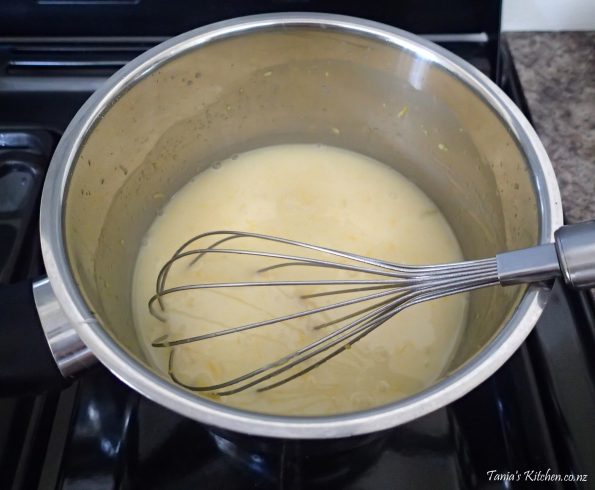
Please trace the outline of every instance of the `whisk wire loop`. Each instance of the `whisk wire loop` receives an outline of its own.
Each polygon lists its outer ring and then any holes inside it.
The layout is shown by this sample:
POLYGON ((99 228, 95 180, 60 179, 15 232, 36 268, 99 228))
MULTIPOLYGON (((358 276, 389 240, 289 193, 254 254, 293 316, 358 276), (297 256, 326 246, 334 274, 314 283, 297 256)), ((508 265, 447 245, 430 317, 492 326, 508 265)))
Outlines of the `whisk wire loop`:
POLYGON ((404 309, 423 302, 499 284, 496 258, 432 265, 403 265, 298 241, 255 233, 236 231, 214 231, 194 236, 181 245, 159 271, 156 282, 155 293, 148 302, 149 312, 164 323, 167 318, 164 298, 175 293, 194 291, 232 288, 325 286, 333 289, 302 295, 302 299, 345 294, 367 293, 361 296, 289 314, 180 339, 171 339, 166 334, 154 340, 152 346, 158 348, 171 348, 169 355, 169 374, 173 381, 193 391, 214 393, 220 396, 232 395, 254 387, 261 391, 269 390, 289 382, 319 367, 355 344, 404 309), (175 371, 175 347, 271 325, 281 325, 286 322, 358 304, 357 310, 334 319, 324 321, 310 328, 317 330, 336 325, 336 329, 297 350, 246 373, 223 382, 204 386, 191 385, 179 379, 175 371), (169 271, 176 264, 187 258, 187 267, 192 267, 200 260, 212 254, 264 258, 279 261, 255 271, 259 275, 289 267, 308 267, 339 270, 374 276, 369 279, 267 280, 189 284, 166 287, 169 271), (242 239, 248 239, 280 244, 287 247, 295 247, 330 256, 328 260, 297 255, 240 248, 219 248, 222 244, 242 239), (205 238, 215 238, 215 242, 204 248, 189 248, 205 238), (336 262, 337 258, 348 262, 336 262))

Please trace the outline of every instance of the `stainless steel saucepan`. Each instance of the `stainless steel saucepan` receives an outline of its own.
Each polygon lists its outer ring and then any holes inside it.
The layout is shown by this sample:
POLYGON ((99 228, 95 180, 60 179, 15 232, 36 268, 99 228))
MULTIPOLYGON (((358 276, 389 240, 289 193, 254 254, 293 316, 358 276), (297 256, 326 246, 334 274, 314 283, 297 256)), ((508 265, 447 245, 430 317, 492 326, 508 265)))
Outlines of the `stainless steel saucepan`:
POLYGON ((468 259, 491 257, 499 252, 550 242, 563 221, 559 192, 550 161, 529 122, 501 90, 469 64, 436 45, 395 28, 363 20, 322 14, 275 14, 236 19, 201 28, 165 42, 125 66, 88 100, 68 127, 52 159, 43 192, 41 208, 41 241, 48 278, 3 290, 3 324, 1 391, 36 389, 75 375, 98 359, 120 379, 152 400, 197 421, 238 432, 285 438, 335 438, 377 431, 409 421, 458 399, 496 371, 522 343, 535 324, 548 298, 548 285, 486 289, 472 294, 468 322, 460 347, 443 377, 424 391, 388 405, 357 413, 312 418, 263 415, 227 407, 188 392, 151 367, 139 346, 131 315, 131 278, 141 238, 167 198, 211 162, 258 146, 295 142, 318 142, 354 150, 396 167, 434 200, 451 224, 468 259))

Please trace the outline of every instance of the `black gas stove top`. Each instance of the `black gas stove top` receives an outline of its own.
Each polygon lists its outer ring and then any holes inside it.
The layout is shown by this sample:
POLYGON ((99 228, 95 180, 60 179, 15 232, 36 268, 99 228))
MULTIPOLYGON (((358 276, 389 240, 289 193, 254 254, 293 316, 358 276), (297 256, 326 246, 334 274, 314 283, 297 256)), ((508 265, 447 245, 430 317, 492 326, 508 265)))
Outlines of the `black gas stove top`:
MULTIPOLYGON (((0 488, 16 490, 43 489, 87 490, 100 489, 382 489, 595 488, 595 312, 590 296, 568 290, 562 283, 555 283, 548 305, 533 333, 512 358, 492 377, 459 401, 408 424, 381 433, 327 442, 268 440, 211 429, 176 414, 140 396, 98 365, 66 389, 38 396, 0 399, 0 488)), ((0 39, 0 284, 43 274, 37 226, 41 185, 49 160, 62 131, 87 97, 112 72, 161 38, 103 38, 73 40, 52 38, 0 39)), ((528 115, 527 108, 507 46, 490 34, 434 38, 493 78, 528 115)))

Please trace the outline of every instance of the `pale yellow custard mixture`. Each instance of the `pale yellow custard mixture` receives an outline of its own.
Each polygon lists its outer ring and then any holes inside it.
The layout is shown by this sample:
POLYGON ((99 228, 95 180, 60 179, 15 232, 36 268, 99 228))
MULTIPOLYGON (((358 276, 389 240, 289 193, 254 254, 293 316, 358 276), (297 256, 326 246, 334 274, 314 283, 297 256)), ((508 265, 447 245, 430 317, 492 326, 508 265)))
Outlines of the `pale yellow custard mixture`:
MULTIPOLYGON (((133 311, 138 334, 148 356, 159 370, 167 373, 170 347, 152 348, 151 341, 167 333, 169 339, 179 339, 314 308, 369 292, 302 298, 323 290, 321 286, 277 287, 180 292, 164 297, 165 323, 151 316, 146 303, 154 293, 157 273, 178 247, 194 235, 213 230, 240 230, 283 237, 404 264, 429 264, 463 260, 461 250, 450 226, 435 205, 421 190, 395 170, 366 156, 330 146, 304 144, 271 146, 236 155, 201 172, 170 199, 147 232, 138 256, 133 283, 133 311)), ((256 412, 289 415, 328 415, 378 406, 418 392, 434 382, 446 370, 465 323, 468 299, 464 294, 407 308, 329 362, 299 378, 264 393, 254 389, 228 396, 205 395, 222 403, 256 412)), ((173 371, 183 384, 204 386, 222 382, 273 361, 337 329, 337 325, 314 329, 318 325, 355 311, 350 307, 310 317, 175 347, 173 371)), ((274 263, 267 259, 219 254, 202 258, 193 264, 184 259, 171 268, 166 287, 188 284, 265 280, 287 280, 361 278, 359 273, 309 267, 283 267, 260 274, 256 271, 274 263)), ((253 242, 230 241, 219 248, 256 248, 253 242)), ((301 252, 265 243, 261 248, 282 253, 301 252)), ((194 248, 210 246, 214 239, 196 244, 194 248)))

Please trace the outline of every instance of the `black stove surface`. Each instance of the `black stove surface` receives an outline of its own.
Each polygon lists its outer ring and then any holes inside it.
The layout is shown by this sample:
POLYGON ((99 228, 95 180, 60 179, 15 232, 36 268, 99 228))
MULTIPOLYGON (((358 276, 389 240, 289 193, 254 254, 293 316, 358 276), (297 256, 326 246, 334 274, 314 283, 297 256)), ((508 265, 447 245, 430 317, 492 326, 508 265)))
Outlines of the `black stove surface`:
MULTIPOLYGON (((289 441, 260 439, 211 429, 169 411, 130 390, 99 365, 66 389, 34 397, 0 399, 0 488, 16 490, 171 489, 391 489, 594 488, 595 473, 595 311, 588 295, 568 290, 562 283, 556 283, 545 311, 533 333, 512 358, 493 376, 459 401, 415 421, 382 433, 333 441, 289 441), (556 475, 568 481, 550 481, 556 475)), ((151 45, 149 40, 111 43, 92 41, 85 43, 86 64, 46 63, 57 50, 65 61, 74 47, 58 42, 49 47, 31 42, 5 46, 0 53, 0 197, 0 283, 43 274, 37 227, 40 186, 52 152, 66 124, 89 94, 115 69, 151 45)), ((527 114, 527 107, 506 46, 502 45, 496 65, 486 53, 486 42, 462 42, 444 44, 497 81, 527 114)))

